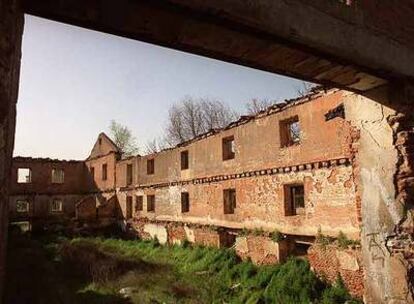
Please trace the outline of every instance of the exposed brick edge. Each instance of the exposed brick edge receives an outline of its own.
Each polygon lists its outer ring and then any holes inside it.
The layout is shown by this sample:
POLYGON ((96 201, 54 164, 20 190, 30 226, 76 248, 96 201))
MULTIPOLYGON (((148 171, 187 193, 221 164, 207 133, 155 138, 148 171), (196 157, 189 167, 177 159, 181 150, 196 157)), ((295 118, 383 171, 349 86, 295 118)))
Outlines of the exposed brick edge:
POLYGON ((65 160, 48 158, 38 157, 29 157, 15 156, 17 157, 13 157, 13 162, 43 162, 62 163, 82 163, 85 161, 81 160, 65 160))
POLYGON ((220 133, 226 130, 234 128, 247 123, 253 120, 260 119, 264 117, 270 116, 277 113, 282 112, 289 108, 297 106, 317 99, 328 95, 329 94, 334 94, 340 90, 333 88, 326 88, 322 86, 319 86, 312 89, 310 93, 304 96, 298 97, 299 98, 288 99, 283 102, 274 104, 254 115, 245 115, 241 116, 238 120, 231 122, 226 126, 222 128, 212 129, 205 133, 199 135, 193 138, 178 144, 172 147, 166 148, 158 152, 149 154, 147 156, 155 155, 163 152, 173 150, 177 148, 184 147, 198 141, 220 133))
POLYGON ((14 196, 27 195, 27 196, 32 195, 40 195, 59 196, 59 195, 64 196, 62 195, 69 196, 71 195, 76 196, 89 195, 105 193, 109 193, 116 192, 115 188, 111 189, 103 190, 80 192, 73 193, 61 192, 51 192, 53 191, 47 192, 48 191, 44 192, 28 191, 24 192, 25 191, 19 192, 14 192, 10 194, 10 196, 14 196))

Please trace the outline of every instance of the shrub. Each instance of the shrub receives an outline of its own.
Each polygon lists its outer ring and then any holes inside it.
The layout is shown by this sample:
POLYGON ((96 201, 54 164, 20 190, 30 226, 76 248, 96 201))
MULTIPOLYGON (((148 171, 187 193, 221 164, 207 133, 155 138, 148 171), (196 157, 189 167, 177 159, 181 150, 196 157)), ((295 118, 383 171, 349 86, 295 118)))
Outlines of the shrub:
POLYGON ((270 238, 275 242, 279 242, 284 239, 284 237, 282 233, 280 231, 276 230, 274 231, 270 234, 270 238))
POLYGON ((253 231, 253 235, 256 236, 260 236, 264 234, 264 233, 263 229, 255 228, 253 231))
POLYGON ((191 243, 187 238, 185 238, 182 243, 182 247, 185 248, 191 247, 192 244, 191 243))
POLYGON ((310 269, 309 263, 306 261, 292 258, 280 266, 278 271, 274 273, 270 282, 266 288, 264 294, 266 302, 272 303, 295 304, 307 304, 313 302, 314 299, 317 299, 324 285, 310 269))
POLYGON ((347 290, 343 281, 340 275, 339 274, 334 284, 324 290, 322 295, 321 304, 330 304, 339 303, 356 304, 361 303, 361 302, 357 300, 352 298, 352 297, 347 290))
POLYGON ((323 247, 325 247, 330 244, 334 242, 334 239, 330 237, 323 234, 321 230, 321 228, 319 228, 317 234, 316 239, 316 243, 322 246, 323 247))
POLYGON ((249 234, 249 230, 247 228, 243 228, 238 234, 240 236, 247 236, 249 234))
POLYGON ((348 239, 346 235, 341 231, 340 231, 337 238, 338 246, 343 249, 347 249, 350 246, 359 244, 359 242, 357 241, 352 240, 348 239))
POLYGON ((349 245, 353 244, 352 243, 342 231, 340 231, 337 238, 338 244, 339 247, 343 249, 347 249, 349 245))

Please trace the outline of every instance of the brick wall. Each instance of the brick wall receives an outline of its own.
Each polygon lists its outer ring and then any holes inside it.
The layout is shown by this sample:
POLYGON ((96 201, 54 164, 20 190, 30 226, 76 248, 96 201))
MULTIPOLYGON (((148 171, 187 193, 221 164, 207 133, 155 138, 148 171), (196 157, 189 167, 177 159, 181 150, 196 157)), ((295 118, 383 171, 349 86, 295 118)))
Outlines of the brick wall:
POLYGON ((82 199, 84 195, 88 190, 88 174, 84 161, 65 161, 43 158, 15 157, 13 160, 10 184, 10 195, 8 207, 10 221, 28 221, 35 222, 39 225, 45 221, 67 220, 75 216, 75 206, 78 201, 82 199), (30 174, 31 178, 29 183, 18 183, 18 168, 30 169, 30 174), (54 183, 52 180, 52 169, 63 170, 64 174, 63 183, 54 183), (16 203, 22 200, 29 202, 29 212, 17 212, 16 203), (56 200, 62 201, 62 212, 55 212, 51 210, 51 205, 56 200))
POLYGON ((127 192, 122 191, 118 193, 118 199, 125 212, 126 196, 132 196, 135 205, 137 195, 143 195, 143 210, 135 212, 133 216, 159 220, 180 221, 191 223, 210 224, 232 228, 264 228, 270 230, 279 229, 282 233, 305 235, 315 235, 320 227, 324 233, 336 236, 340 230, 352 238, 359 239, 359 226, 357 208, 355 202, 355 187, 352 181, 352 167, 344 165, 331 168, 311 169, 302 171, 238 178, 230 180, 210 182, 202 184, 189 184, 166 187, 131 190, 127 192), (304 181, 305 193, 305 213, 301 215, 285 216, 285 185, 304 181), (235 188, 237 205, 233 214, 223 214, 223 190, 228 188, 235 188), (181 213, 181 192, 188 192, 190 199, 190 211, 185 213, 181 213), (147 212, 147 195, 155 195, 155 211, 147 212))
POLYGON ((133 214, 136 218, 144 217, 151 220, 182 221, 188 223, 221 226, 231 228, 263 228, 271 231, 277 229, 286 234, 315 236, 319 228, 326 234, 335 236, 341 231, 354 239, 359 239, 359 213, 352 161, 355 150, 353 146, 355 131, 345 119, 339 117, 326 121, 325 114, 343 102, 343 92, 334 90, 327 93, 317 94, 284 106, 275 107, 267 112, 246 120, 242 120, 215 134, 210 134, 179 146, 156 154, 119 161, 116 171, 119 202, 125 214, 126 196, 132 196, 135 205, 136 195, 143 196, 143 210, 133 214), (305 191, 305 212, 301 215, 289 216, 285 215, 286 191, 285 186, 291 184, 303 184, 305 191), (301 143, 286 147, 281 146, 280 122, 298 116, 301 132, 301 143), (223 189, 235 188, 237 205, 233 214, 224 214, 223 205, 223 189), (222 161, 222 138, 232 135, 235 139, 235 159, 222 161), (185 213, 181 213, 181 192, 188 192, 190 199, 190 211, 185 213), (180 153, 185 150, 189 152, 189 169, 181 170, 180 163, 180 153), (126 185, 126 169, 128 164, 132 165, 134 174, 132 185, 126 185), (147 195, 155 195, 155 211, 147 212, 147 195), (155 174, 147 174, 147 163, 148 159, 155 159, 155 174))
POLYGON ((90 195, 83 198, 76 203, 76 213, 75 215, 77 220, 82 221, 92 222, 96 220, 97 216, 96 207, 96 198, 92 195, 90 195))
POLYGON ((116 153, 110 153, 105 155, 94 158, 87 159, 85 163, 87 168, 88 176, 88 189, 98 191, 113 191, 115 188, 116 173, 115 175, 117 157, 118 157, 116 153), (105 180, 103 174, 103 165, 106 165, 107 175, 105 180), (91 175, 92 167, 94 172, 94 176, 91 175))
POLYGON ((18 93, 21 50, 21 41, 23 30, 23 15, 18 5, 19 1, 11 0, 0 0, 0 94, 0 302, 1 302, 3 291, 3 280, 5 269, 5 261, 7 230, 8 205, 9 183, 11 168, 15 129, 16 105, 18 93))
POLYGON ((87 176, 85 164, 83 161, 74 161, 56 160, 44 158, 14 157, 13 160, 11 176, 11 195, 20 194, 80 194, 86 192, 88 189, 85 183, 87 176), (17 183, 17 176, 18 168, 27 168, 31 169, 31 183, 17 183), (61 169, 64 173, 64 182, 60 184, 52 182, 52 169, 61 169))
MULTIPOLYGON (((343 91, 332 91, 327 94, 317 94, 311 98, 302 100, 296 105, 292 103, 282 108, 276 107, 268 113, 263 113, 257 117, 244 120, 216 134, 191 141, 178 147, 155 154, 136 158, 128 161, 134 163, 134 186, 139 180, 139 185, 150 185, 168 183, 173 181, 186 180, 237 173, 274 167, 282 167, 350 157, 351 127, 344 119, 333 119, 325 122, 325 114, 342 102, 343 91), (280 134, 280 121, 290 118, 298 115, 301 131, 301 144, 287 147, 281 147, 280 134), (233 160, 222 161, 222 138, 233 135, 235 139, 236 154, 233 160), (180 170, 180 153, 185 150, 189 150, 189 170, 180 170), (147 159, 155 159, 155 173, 150 175, 147 174, 147 159)), ((126 165, 117 165, 117 187, 125 187, 126 165)))
POLYGON ((334 283, 339 274, 341 276, 346 286, 352 295, 362 298, 364 291, 364 274, 362 265, 361 248, 351 249, 341 249, 334 245, 321 246, 319 245, 313 245, 308 251, 308 258, 312 268, 313 268, 316 273, 326 278, 329 282, 334 283))

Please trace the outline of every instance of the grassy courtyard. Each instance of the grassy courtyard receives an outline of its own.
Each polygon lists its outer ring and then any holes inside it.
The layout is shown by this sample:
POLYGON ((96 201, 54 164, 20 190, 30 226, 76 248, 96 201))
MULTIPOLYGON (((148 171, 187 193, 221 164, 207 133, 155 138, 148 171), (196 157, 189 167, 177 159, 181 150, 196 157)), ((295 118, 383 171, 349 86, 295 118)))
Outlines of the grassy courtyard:
POLYGON ((249 262, 241 262, 232 250, 219 249, 196 246, 161 246, 157 242, 141 241, 132 241, 110 238, 77 238, 71 239, 55 236, 31 238, 27 236, 14 233, 10 238, 8 258, 8 268, 6 303, 33 304, 42 303, 154 303, 281 303, 285 304, 312 303, 359 303, 351 298, 339 280, 334 286, 330 286, 315 276, 310 270, 307 261, 292 258, 283 264, 257 267, 249 262))

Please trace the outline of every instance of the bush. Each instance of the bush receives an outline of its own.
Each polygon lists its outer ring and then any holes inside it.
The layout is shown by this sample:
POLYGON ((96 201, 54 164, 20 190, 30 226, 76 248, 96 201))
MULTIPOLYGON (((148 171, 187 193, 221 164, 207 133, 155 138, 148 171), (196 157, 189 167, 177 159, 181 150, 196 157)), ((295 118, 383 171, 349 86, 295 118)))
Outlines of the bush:
POLYGON ((352 298, 348 292, 342 279, 339 275, 338 276, 334 284, 323 291, 322 297, 321 304, 330 304, 341 303, 354 304, 363 303, 359 301, 352 298))
POLYGON ((317 234, 316 239, 316 243, 322 246, 322 247, 326 247, 328 245, 333 243, 334 241, 335 240, 331 237, 327 236, 322 233, 321 228, 319 228, 317 234))
POLYGON ((279 242, 284 239, 284 237, 282 233, 280 231, 276 230, 274 231, 270 234, 270 238, 275 242, 279 242))
POLYGON ((247 236, 249 234, 249 230, 247 228, 243 228, 238 234, 238 236, 247 236))
POLYGON ((253 235, 256 236, 262 236, 264 233, 263 229, 255 228, 253 231, 253 235))
POLYGON ((277 272, 274 273, 270 282, 266 288, 264 294, 266 302, 272 303, 295 304, 305 303, 307 304, 312 302, 319 297, 320 292, 324 287, 324 285, 310 269, 309 263, 306 261, 292 258, 280 266, 277 272))
POLYGON ((339 247, 343 249, 347 249, 349 246, 356 245, 360 242, 348 239, 346 235, 341 231, 340 231, 337 238, 338 244, 339 247))

